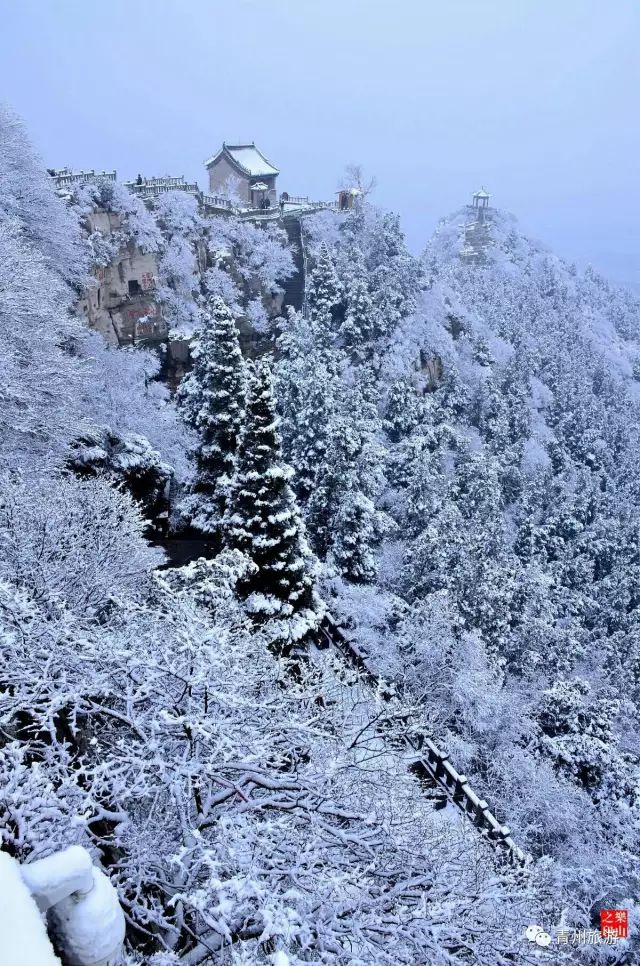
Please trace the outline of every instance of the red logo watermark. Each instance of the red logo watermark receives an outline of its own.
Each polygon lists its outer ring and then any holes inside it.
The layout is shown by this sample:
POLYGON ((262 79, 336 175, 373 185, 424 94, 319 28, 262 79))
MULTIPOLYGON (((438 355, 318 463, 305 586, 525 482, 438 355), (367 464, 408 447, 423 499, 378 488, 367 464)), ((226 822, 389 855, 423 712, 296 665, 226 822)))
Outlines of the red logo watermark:
POLYGON ((602 909, 600 913, 600 933, 603 938, 617 938, 626 939, 628 936, 628 911, 621 909, 602 909))

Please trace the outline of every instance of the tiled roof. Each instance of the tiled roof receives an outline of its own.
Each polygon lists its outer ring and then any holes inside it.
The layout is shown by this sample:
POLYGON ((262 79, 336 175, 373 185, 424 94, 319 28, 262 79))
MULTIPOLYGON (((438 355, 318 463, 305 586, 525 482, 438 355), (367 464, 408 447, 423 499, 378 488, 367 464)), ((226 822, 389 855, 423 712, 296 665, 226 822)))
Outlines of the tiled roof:
POLYGON ((205 162, 206 167, 211 167, 221 155, 226 154, 245 173, 252 177, 262 177, 275 175, 279 173, 278 169, 267 160, 254 144, 234 145, 223 144, 222 148, 213 156, 205 162))

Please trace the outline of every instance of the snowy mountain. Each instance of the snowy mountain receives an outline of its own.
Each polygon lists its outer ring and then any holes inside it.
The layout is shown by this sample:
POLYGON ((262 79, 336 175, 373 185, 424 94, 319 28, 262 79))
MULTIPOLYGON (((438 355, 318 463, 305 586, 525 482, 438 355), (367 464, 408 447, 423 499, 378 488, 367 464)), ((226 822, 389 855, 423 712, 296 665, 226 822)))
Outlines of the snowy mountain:
POLYGON ((128 245, 143 235, 162 265, 161 295, 176 335, 192 334, 192 368, 173 397, 159 382, 157 360, 145 350, 108 348, 73 315, 73 305, 105 240, 83 230, 83 211, 56 198, 16 118, 3 112, 0 124, 0 340, 5 363, 1 407, 0 581, 2 664, 0 675, 0 829, 2 848, 25 865, 70 845, 83 845, 115 886, 128 921, 123 963, 156 966, 205 963, 494 965, 575 962, 575 948, 557 943, 558 930, 591 928, 602 906, 630 911, 630 940, 581 948, 582 962, 632 962, 636 954, 640 558, 638 399, 640 304, 591 273, 581 274, 520 234, 513 218, 491 209, 479 230, 467 208, 443 222, 420 259, 408 252, 397 217, 377 209, 363 195, 348 214, 328 212, 303 218, 295 260, 282 233, 229 219, 208 224, 189 203, 166 194, 159 210, 137 205, 114 188, 128 245), (428 738, 444 750, 475 791, 480 810, 492 809, 530 859, 518 865, 459 810, 460 796, 416 775, 417 746, 428 738), (262 292, 306 265, 304 313, 288 307, 276 318, 263 310, 262 292), (203 556, 173 567, 162 549, 188 533, 203 556), (259 360, 242 355, 239 326, 259 331, 259 360), (528 941, 524 930, 539 922, 554 936, 551 950, 528 941), (148 542, 154 514, 173 529, 161 546, 148 542), (342 639, 367 660, 349 661, 342 639))

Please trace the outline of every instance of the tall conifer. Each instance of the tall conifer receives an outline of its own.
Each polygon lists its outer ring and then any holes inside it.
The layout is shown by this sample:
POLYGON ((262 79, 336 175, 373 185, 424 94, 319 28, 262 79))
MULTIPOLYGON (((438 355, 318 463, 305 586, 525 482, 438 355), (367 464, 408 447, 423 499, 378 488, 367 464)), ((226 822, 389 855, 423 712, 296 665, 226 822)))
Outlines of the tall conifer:
POLYGON ((236 449, 244 414, 245 366, 240 348, 236 323, 229 309, 219 297, 213 297, 210 303, 210 312, 193 349, 194 368, 180 386, 179 397, 185 419, 199 435, 199 443, 195 452, 196 474, 191 493, 185 502, 185 514, 196 529, 211 535, 219 534, 229 486, 233 474, 236 449))
POLYGON ((273 642, 281 653, 288 654, 296 644, 302 643, 317 626, 312 578, 309 572, 310 555, 294 494, 288 482, 293 471, 283 462, 271 373, 264 360, 255 367, 248 394, 245 425, 239 442, 236 471, 230 491, 226 524, 227 543, 247 555, 256 567, 238 584, 238 591, 246 601, 249 612, 261 623, 269 622, 273 633, 273 642))

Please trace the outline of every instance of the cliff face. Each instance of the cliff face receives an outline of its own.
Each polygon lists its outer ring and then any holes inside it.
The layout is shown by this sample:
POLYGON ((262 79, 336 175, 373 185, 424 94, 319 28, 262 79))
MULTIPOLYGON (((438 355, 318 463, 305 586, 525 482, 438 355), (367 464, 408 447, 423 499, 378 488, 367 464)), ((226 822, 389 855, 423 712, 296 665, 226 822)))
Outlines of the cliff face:
POLYGON ((156 252, 142 252, 132 239, 127 240, 123 230, 123 218, 118 212, 95 210, 86 215, 86 228, 89 238, 100 242, 109 255, 101 260, 107 263, 95 266, 92 283, 83 294, 78 304, 78 310, 92 328, 101 333, 108 343, 116 345, 153 344, 167 339, 168 329, 157 295, 158 262, 156 252))
POLYGON ((167 346, 162 369, 170 383, 176 385, 188 366, 188 341, 199 325, 198 314, 210 295, 222 294, 235 312, 245 355, 256 358, 271 345, 266 335, 271 320, 282 314, 286 306, 302 307, 304 288, 304 264, 299 220, 295 216, 255 223, 228 213, 202 213, 194 199, 177 191, 143 202, 112 181, 106 186, 83 184, 70 202, 79 208, 93 273, 77 304, 77 312, 112 345, 167 346))

